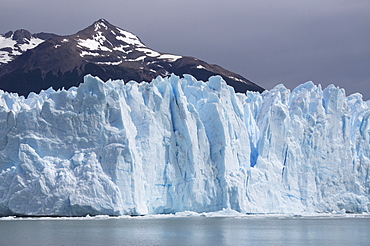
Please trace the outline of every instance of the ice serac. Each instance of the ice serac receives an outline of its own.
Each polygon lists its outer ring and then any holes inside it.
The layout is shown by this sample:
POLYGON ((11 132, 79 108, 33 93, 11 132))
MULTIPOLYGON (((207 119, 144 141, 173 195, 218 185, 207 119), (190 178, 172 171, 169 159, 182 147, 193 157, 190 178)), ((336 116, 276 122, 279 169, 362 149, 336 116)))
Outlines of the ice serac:
POLYGON ((88 76, 79 87, 56 91, 49 89, 38 94, 32 93, 26 98, 0 91, 0 215, 55 215, 76 216, 104 214, 115 215, 126 214, 137 215, 141 214, 172 213, 183 211, 207 212, 231 209, 246 213, 291 213, 343 211, 360 213, 370 211, 370 148, 369 103, 363 101, 360 93, 346 97, 344 90, 331 86, 323 90, 311 82, 301 85, 291 92, 281 85, 261 94, 254 92, 239 95, 218 76, 212 77, 205 83, 186 74, 182 79, 175 76, 167 78, 158 77, 150 83, 114 81, 102 82, 99 78, 88 76))

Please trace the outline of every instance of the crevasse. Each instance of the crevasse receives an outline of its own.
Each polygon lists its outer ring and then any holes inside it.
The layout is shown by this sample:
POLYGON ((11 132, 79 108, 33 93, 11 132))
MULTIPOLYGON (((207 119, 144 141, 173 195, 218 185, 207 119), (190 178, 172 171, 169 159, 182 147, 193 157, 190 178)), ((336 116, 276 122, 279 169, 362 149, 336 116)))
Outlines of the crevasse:
POLYGON ((39 215, 78 216, 103 214, 116 215, 125 214, 172 213, 181 211, 210 212, 227 208, 246 213, 284 213, 327 212, 343 210, 350 212, 370 212, 370 180, 369 176, 370 154, 369 103, 363 101, 360 93, 346 97, 344 90, 331 86, 323 90, 311 82, 300 85, 291 92, 281 85, 261 94, 253 92, 238 94, 218 76, 212 77, 205 83, 186 75, 182 80, 178 77, 158 78, 149 83, 114 81, 103 82, 98 78, 86 75, 85 82, 77 88, 56 91, 49 89, 38 94, 32 93, 26 98, 0 91, 0 215, 39 215))

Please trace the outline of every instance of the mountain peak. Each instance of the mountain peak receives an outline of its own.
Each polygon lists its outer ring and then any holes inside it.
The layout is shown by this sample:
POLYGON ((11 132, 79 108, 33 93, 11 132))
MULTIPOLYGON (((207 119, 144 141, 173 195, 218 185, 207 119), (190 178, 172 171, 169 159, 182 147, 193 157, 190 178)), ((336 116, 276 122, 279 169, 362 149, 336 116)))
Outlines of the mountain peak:
POLYGON ((94 28, 96 28, 93 30, 97 31, 103 29, 103 30, 107 30, 113 27, 114 28, 116 27, 111 24, 106 20, 102 18, 98 20, 93 23, 94 28))
POLYGON ((111 24, 106 20, 107 19, 102 18, 98 19, 98 20, 93 23, 95 24, 96 23, 100 23, 111 24))
POLYGON ((24 43, 25 39, 30 40, 32 36, 30 32, 28 30, 22 29, 18 29, 20 30, 16 30, 13 35, 12 39, 18 41, 23 41, 24 43))
POLYGON ((149 48, 134 34, 111 24, 106 20, 102 18, 75 34, 67 36, 55 36, 46 40, 43 35, 32 36, 31 40, 24 39, 28 43, 22 44, 18 41, 11 40, 16 33, 22 39, 29 36, 27 31, 18 31, 4 36, 0 34, 0 89, 18 93, 26 96, 30 91, 38 92, 51 86, 55 89, 66 88, 77 85, 83 81, 83 77, 87 74, 98 76, 103 80, 114 79, 122 79, 126 81, 135 80, 139 82, 144 81, 149 82, 159 76, 166 76, 172 73, 177 75, 190 74, 200 80, 206 81, 210 76, 221 75, 229 85, 233 86, 236 92, 244 92, 248 90, 263 91, 263 89, 239 75, 226 70, 216 65, 212 65, 193 57, 189 57, 158 52, 149 48), (14 48, 8 47, 10 42, 14 48))
MULTIPOLYGON (((93 24, 73 35, 78 39, 78 42, 82 42, 86 44, 85 39, 88 43, 92 44, 98 42, 105 45, 107 49, 106 50, 110 49, 110 50, 114 47, 119 50, 126 46, 135 47, 146 47, 137 36, 130 32, 124 30, 118 27, 113 25, 106 20, 102 18, 93 23, 93 24)), ((82 46, 86 47, 86 45, 82 45, 82 46)))
POLYGON ((15 41, 22 41, 22 43, 25 39, 30 40, 32 36, 32 34, 27 30, 23 29, 19 29, 15 31, 16 32, 10 31, 8 32, 3 35, 5 37, 3 38, 8 38, 15 41))
POLYGON ((94 25, 97 24, 111 25, 113 25, 106 20, 107 19, 101 18, 99 19, 93 23, 94 25))

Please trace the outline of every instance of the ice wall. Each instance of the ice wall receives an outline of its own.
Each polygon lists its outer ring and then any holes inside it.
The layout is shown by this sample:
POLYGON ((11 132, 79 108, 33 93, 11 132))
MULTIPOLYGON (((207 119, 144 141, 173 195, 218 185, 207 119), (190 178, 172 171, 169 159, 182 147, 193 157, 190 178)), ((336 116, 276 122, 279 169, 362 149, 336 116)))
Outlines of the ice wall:
POLYGON ((192 76, 163 78, 159 77, 150 83, 111 81, 105 83, 88 75, 79 87, 55 92, 51 89, 30 96, 26 99, 15 94, 0 92, 0 215, 64 215, 68 216, 104 214, 116 215, 125 214, 168 213, 189 210, 197 212, 217 211, 226 208, 249 213, 288 213, 345 211, 352 212, 370 212, 370 180, 369 176, 370 154, 369 104, 357 93, 346 98, 344 90, 331 86, 323 90, 309 81, 291 92, 281 85, 262 94, 249 92, 245 95, 237 94, 218 76, 210 78, 208 82, 196 81, 192 76))

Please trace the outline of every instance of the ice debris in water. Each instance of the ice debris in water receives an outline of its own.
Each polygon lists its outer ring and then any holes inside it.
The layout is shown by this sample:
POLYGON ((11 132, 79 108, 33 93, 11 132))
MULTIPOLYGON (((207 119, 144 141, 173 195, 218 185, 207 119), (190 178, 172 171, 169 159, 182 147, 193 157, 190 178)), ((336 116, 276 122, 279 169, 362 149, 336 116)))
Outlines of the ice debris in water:
POLYGON ((370 158, 369 103, 363 101, 360 93, 346 97, 343 89, 331 86, 324 89, 309 82, 299 86, 291 92, 281 85, 261 94, 254 92, 239 95, 218 76, 212 77, 205 84, 186 74, 184 78, 173 76, 166 78, 159 77, 150 83, 123 82, 119 80, 103 82, 97 77, 85 76, 85 82, 77 88, 56 91, 49 89, 38 94, 32 93, 26 98, 0 91, 0 215, 55 215, 66 216, 144 214, 172 213, 190 211, 199 213, 218 211, 235 211, 243 213, 290 213, 343 211, 360 213, 370 211, 370 187, 369 170, 370 158))

